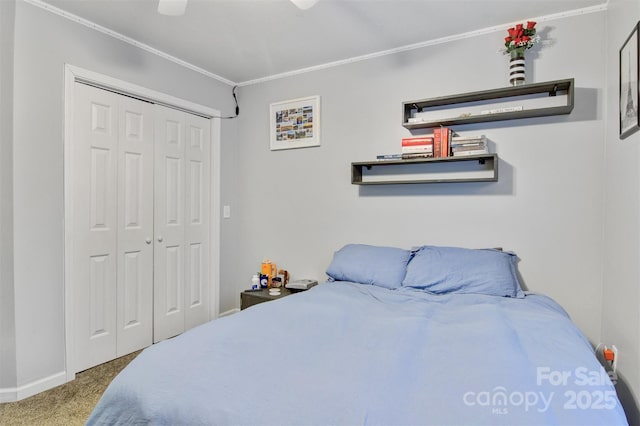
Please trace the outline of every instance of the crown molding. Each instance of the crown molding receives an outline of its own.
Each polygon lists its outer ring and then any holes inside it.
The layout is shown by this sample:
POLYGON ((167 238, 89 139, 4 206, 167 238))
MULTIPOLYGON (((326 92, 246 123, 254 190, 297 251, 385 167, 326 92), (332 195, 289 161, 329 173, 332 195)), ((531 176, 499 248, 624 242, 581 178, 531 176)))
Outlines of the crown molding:
MULTIPOLYGON (((239 87, 252 85, 311 72, 377 58, 403 52, 475 37, 496 32, 501 32, 506 30, 504 29, 523 21, 507 23, 472 31, 425 41, 411 44, 391 49, 331 62, 296 70, 289 71, 269 76, 237 83, 239 87)), ((528 18, 539 23, 549 21, 570 17, 605 11, 607 10, 608 3, 539 17, 528 18)))
POLYGON ((25 2, 59 16, 114 38, 143 50, 184 67, 231 86, 236 86, 237 83, 180 59, 174 56, 131 38, 73 14, 60 9, 40 0, 22 0, 25 2))
MULTIPOLYGON (((463 33, 420 42, 368 54, 285 72, 237 83, 210 72, 171 55, 85 19, 55 7, 40 0, 22 0, 28 3, 75 22, 110 36, 182 66, 231 86, 243 87, 317 71, 404 52, 479 36, 501 31, 517 22, 512 22, 463 33)), ((602 4, 584 8, 531 18, 528 19, 540 23, 570 17, 605 11, 608 9, 608 1, 602 4)))

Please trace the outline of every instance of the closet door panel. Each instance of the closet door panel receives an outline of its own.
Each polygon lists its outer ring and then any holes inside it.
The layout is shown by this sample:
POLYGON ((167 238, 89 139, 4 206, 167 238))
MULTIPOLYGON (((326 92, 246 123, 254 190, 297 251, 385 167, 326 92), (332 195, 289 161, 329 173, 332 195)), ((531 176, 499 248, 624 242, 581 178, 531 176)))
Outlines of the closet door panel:
POLYGON ((73 158, 71 172, 71 224, 74 237, 70 252, 71 262, 70 278, 73 286, 75 341, 75 370, 80 371, 110 360, 116 357, 116 282, 117 260, 117 149, 118 130, 117 95, 82 84, 76 84, 74 101, 73 158))
POLYGON ((186 165, 187 169, 185 241, 187 246, 185 264, 185 323, 186 330, 209 320, 210 246, 210 186, 211 182, 210 159, 210 120, 190 114, 185 114, 186 138, 186 165))
POLYGON ((154 343, 179 334, 185 330, 184 292, 185 278, 184 269, 185 243, 185 126, 182 112, 155 104, 154 108, 155 124, 155 173, 154 187, 155 199, 154 228, 155 234, 154 247, 154 343))
POLYGON ((152 341, 153 325, 153 208, 154 116, 153 104, 120 95, 119 101, 118 188, 118 245, 117 316, 118 331, 117 340, 117 355, 121 356, 150 345, 152 341))

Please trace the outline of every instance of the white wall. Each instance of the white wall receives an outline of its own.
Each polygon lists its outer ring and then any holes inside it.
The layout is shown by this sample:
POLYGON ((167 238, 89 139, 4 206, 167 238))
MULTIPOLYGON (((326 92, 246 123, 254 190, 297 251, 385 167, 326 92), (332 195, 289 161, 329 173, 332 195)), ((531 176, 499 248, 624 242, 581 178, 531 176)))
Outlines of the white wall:
MULTIPOLYGON (((229 86, 137 48, 23 2, 17 2, 15 10, 15 42, 13 168, 14 255, 15 329, 16 385, 20 388, 63 372, 65 363, 63 264, 64 230, 63 189, 63 75, 65 62, 70 64, 220 110, 228 115, 234 107, 229 86)), ((223 122, 222 130, 223 145, 234 140, 235 122, 223 122)), ((3 364, 0 370, 9 375, 11 367, 3 364)))
POLYGON ((13 280, 13 217, 12 204, 13 192, 12 161, 13 151, 12 147, 13 117, 12 111, 13 105, 13 51, 15 6, 14 2, 4 1, 0 3, 0 389, 14 385, 16 381, 14 301, 13 280))
POLYGON ((617 387, 631 424, 640 424, 640 417, 637 408, 640 397, 640 285, 640 173, 640 131, 623 140, 619 140, 619 73, 619 50, 640 18, 640 2, 628 0, 610 0, 607 16, 607 54, 604 61, 607 65, 606 90, 606 159, 605 182, 606 186, 604 272, 602 329, 602 340, 609 344, 614 344, 619 348, 618 374, 621 380, 617 387))
MULTIPOLYGON (((489 34, 242 88, 243 114, 239 123, 236 157, 240 158, 235 179, 237 198, 235 204, 237 247, 230 262, 237 266, 234 285, 223 289, 233 292, 234 303, 265 255, 290 271, 294 277, 313 277, 321 280, 334 252, 344 244, 354 242, 409 247, 422 244, 455 245, 470 247, 500 247, 517 252, 521 259, 519 269, 528 289, 548 294, 564 306, 587 336, 596 343, 600 336, 602 259, 603 146, 604 122, 602 110, 605 40, 597 29, 605 27, 604 11, 540 24, 540 30, 547 43, 527 60, 529 81, 545 81, 574 77, 576 82, 575 107, 572 115, 454 127, 461 134, 486 133, 500 157, 500 178, 498 183, 478 183, 360 187, 350 184, 350 162, 374 159, 376 154, 397 152, 401 138, 411 134, 401 126, 401 101, 507 86, 507 57, 497 53, 504 36, 503 32, 489 34), (270 102, 320 94, 322 117, 322 147, 270 152, 268 113, 270 102)), ((228 292, 224 301, 232 300, 228 292)))

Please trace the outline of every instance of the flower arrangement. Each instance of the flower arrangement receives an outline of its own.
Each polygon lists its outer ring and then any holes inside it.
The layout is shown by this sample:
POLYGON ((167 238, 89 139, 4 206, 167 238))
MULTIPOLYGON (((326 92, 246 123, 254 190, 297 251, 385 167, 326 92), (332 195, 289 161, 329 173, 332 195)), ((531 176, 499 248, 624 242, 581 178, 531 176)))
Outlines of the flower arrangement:
POLYGON ((512 27, 507 30, 509 35, 504 40, 505 47, 504 54, 511 54, 512 57, 517 56, 524 56, 524 51, 533 47, 536 43, 540 41, 540 36, 536 35, 535 21, 527 21, 526 27, 522 24, 518 24, 514 27, 512 27))

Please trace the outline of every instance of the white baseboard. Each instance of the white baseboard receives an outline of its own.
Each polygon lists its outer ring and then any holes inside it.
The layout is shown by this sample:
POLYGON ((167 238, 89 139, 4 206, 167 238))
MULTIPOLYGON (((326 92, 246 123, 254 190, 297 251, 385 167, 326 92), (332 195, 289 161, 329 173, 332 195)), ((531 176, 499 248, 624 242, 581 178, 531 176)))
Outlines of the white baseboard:
POLYGON ((45 378, 37 380, 21 386, 12 388, 0 388, 0 403, 13 402, 21 400, 37 394, 63 384, 67 382, 66 377, 66 371, 60 372, 45 378))
POLYGON ((230 310, 229 310, 219 314, 218 317, 219 318, 227 316, 240 312, 240 310, 239 308, 235 308, 230 310))

